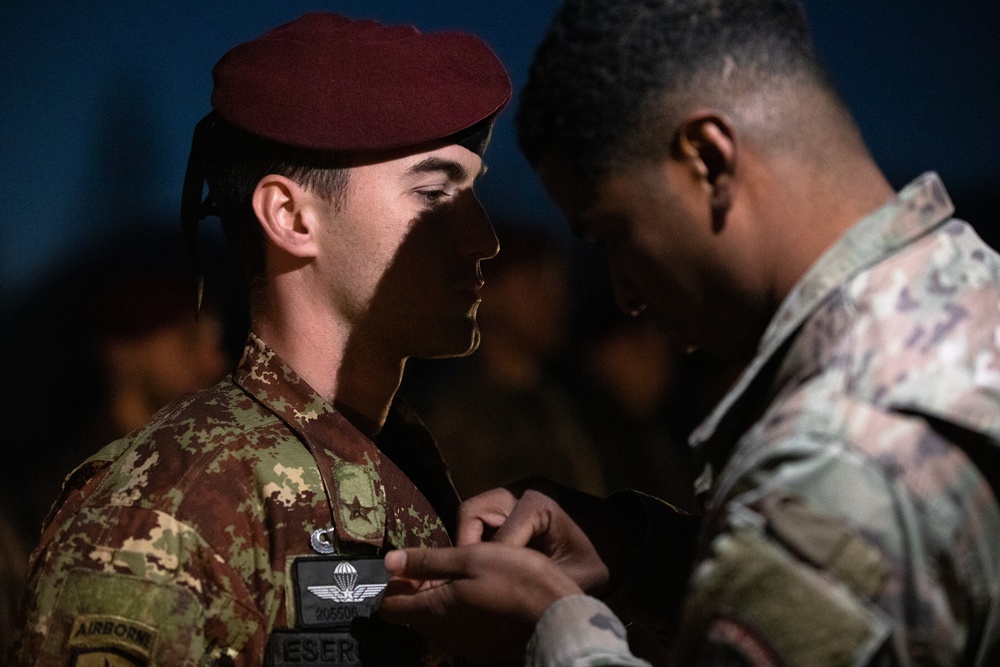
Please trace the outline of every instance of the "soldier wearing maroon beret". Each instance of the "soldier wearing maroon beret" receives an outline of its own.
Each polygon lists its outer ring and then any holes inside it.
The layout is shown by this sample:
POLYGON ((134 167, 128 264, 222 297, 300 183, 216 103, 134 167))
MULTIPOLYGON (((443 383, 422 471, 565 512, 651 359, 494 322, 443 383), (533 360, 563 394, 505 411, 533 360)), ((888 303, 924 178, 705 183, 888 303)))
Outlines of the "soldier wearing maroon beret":
POLYGON ((213 70, 212 112, 196 127, 181 210, 184 233, 194 246, 200 219, 217 215, 249 282, 251 329, 242 360, 230 378, 166 406, 151 422, 83 462, 68 478, 31 561, 22 625, 11 659, 18 665, 422 665, 440 656, 409 629, 382 622, 375 613, 388 579, 381 555, 393 548, 450 545, 459 501, 433 441, 413 414, 394 397, 407 358, 467 355, 477 344, 480 262, 498 252, 496 236, 473 191, 494 119, 510 98, 510 84, 501 62, 480 39, 460 33, 422 34, 410 26, 388 26, 326 14, 308 14, 229 51, 213 70))

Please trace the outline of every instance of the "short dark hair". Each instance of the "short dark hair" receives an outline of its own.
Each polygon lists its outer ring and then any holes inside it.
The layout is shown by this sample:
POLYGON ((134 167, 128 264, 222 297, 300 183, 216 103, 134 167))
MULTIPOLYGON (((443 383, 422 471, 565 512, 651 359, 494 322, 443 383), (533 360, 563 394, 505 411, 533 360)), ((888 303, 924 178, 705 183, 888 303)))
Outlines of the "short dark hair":
POLYGON ((224 234, 237 260, 243 268, 251 288, 263 271, 263 233, 252 208, 252 195, 259 181, 269 174, 277 174, 291 179, 340 208, 346 195, 350 171, 350 157, 343 154, 298 148, 266 140, 220 119, 213 123, 206 176, 210 199, 221 221, 224 234))
MULTIPOLYGON (((537 52, 520 100, 517 119, 520 148, 534 166, 546 151, 556 151, 585 176, 596 177, 606 173, 612 163, 621 159, 665 156, 669 150, 669 137, 657 136, 670 120, 662 100, 691 98, 722 104, 763 87, 786 84, 790 79, 807 83, 826 92, 842 108, 830 80, 815 53, 802 7, 792 0, 566 0, 537 52)), ((790 140, 777 135, 776 141, 790 140)))

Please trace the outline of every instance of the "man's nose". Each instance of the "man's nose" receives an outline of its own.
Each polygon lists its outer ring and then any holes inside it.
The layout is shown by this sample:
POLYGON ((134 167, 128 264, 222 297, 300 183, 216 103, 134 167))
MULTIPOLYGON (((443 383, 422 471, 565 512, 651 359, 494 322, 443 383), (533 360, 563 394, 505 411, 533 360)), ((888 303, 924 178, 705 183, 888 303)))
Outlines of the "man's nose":
POLYGON ((493 258, 499 251, 499 242, 494 229, 486 212, 471 189, 466 191, 459 196, 459 226, 462 231, 462 243, 460 251, 463 256, 470 257, 478 260, 493 258))

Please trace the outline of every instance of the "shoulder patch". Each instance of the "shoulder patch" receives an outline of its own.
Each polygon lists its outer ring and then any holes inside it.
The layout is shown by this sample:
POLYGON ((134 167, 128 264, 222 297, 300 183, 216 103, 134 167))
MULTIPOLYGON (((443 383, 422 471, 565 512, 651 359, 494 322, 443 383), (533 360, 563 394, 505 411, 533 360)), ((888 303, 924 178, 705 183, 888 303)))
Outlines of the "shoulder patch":
POLYGON ((74 655, 69 667, 143 667, 147 664, 145 661, 137 662, 133 659, 117 653, 102 650, 100 651, 89 651, 79 654, 74 655))
POLYGON ((67 643, 68 648, 77 652, 76 665, 104 664, 100 662, 90 662, 102 655, 107 655, 107 665, 145 665, 151 656, 159 632, 151 626, 118 616, 99 614, 85 614, 75 616, 67 643))
POLYGON ((788 667, 831 667, 850 664, 866 664, 890 636, 890 624, 883 612, 843 584, 800 561, 752 527, 740 527, 721 535, 713 542, 711 555, 699 565, 693 575, 680 640, 681 664, 698 664, 695 658, 711 648, 705 641, 715 632, 716 640, 765 661, 745 663, 752 665, 784 665, 788 667), (724 623, 717 621, 720 617, 730 619, 724 623))
POLYGON ((861 596, 873 598, 881 588, 887 573, 887 567, 878 548, 849 526, 842 518, 827 514, 804 499, 788 494, 777 494, 766 497, 761 503, 761 511, 767 520, 769 528, 779 540, 801 558, 845 583, 861 596))

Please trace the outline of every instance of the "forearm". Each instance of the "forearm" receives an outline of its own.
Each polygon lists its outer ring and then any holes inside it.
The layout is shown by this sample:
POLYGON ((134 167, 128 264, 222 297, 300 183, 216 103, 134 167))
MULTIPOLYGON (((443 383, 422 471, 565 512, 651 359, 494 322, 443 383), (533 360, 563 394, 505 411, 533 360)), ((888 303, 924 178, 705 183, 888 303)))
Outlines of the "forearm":
POLYGON ((593 597, 578 595, 562 598, 551 605, 536 625, 535 632, 528 644, 525 664, 532 667, 649 667, 649 663, 632 655, 628 643, 624 626, 608 607, 593 597))

